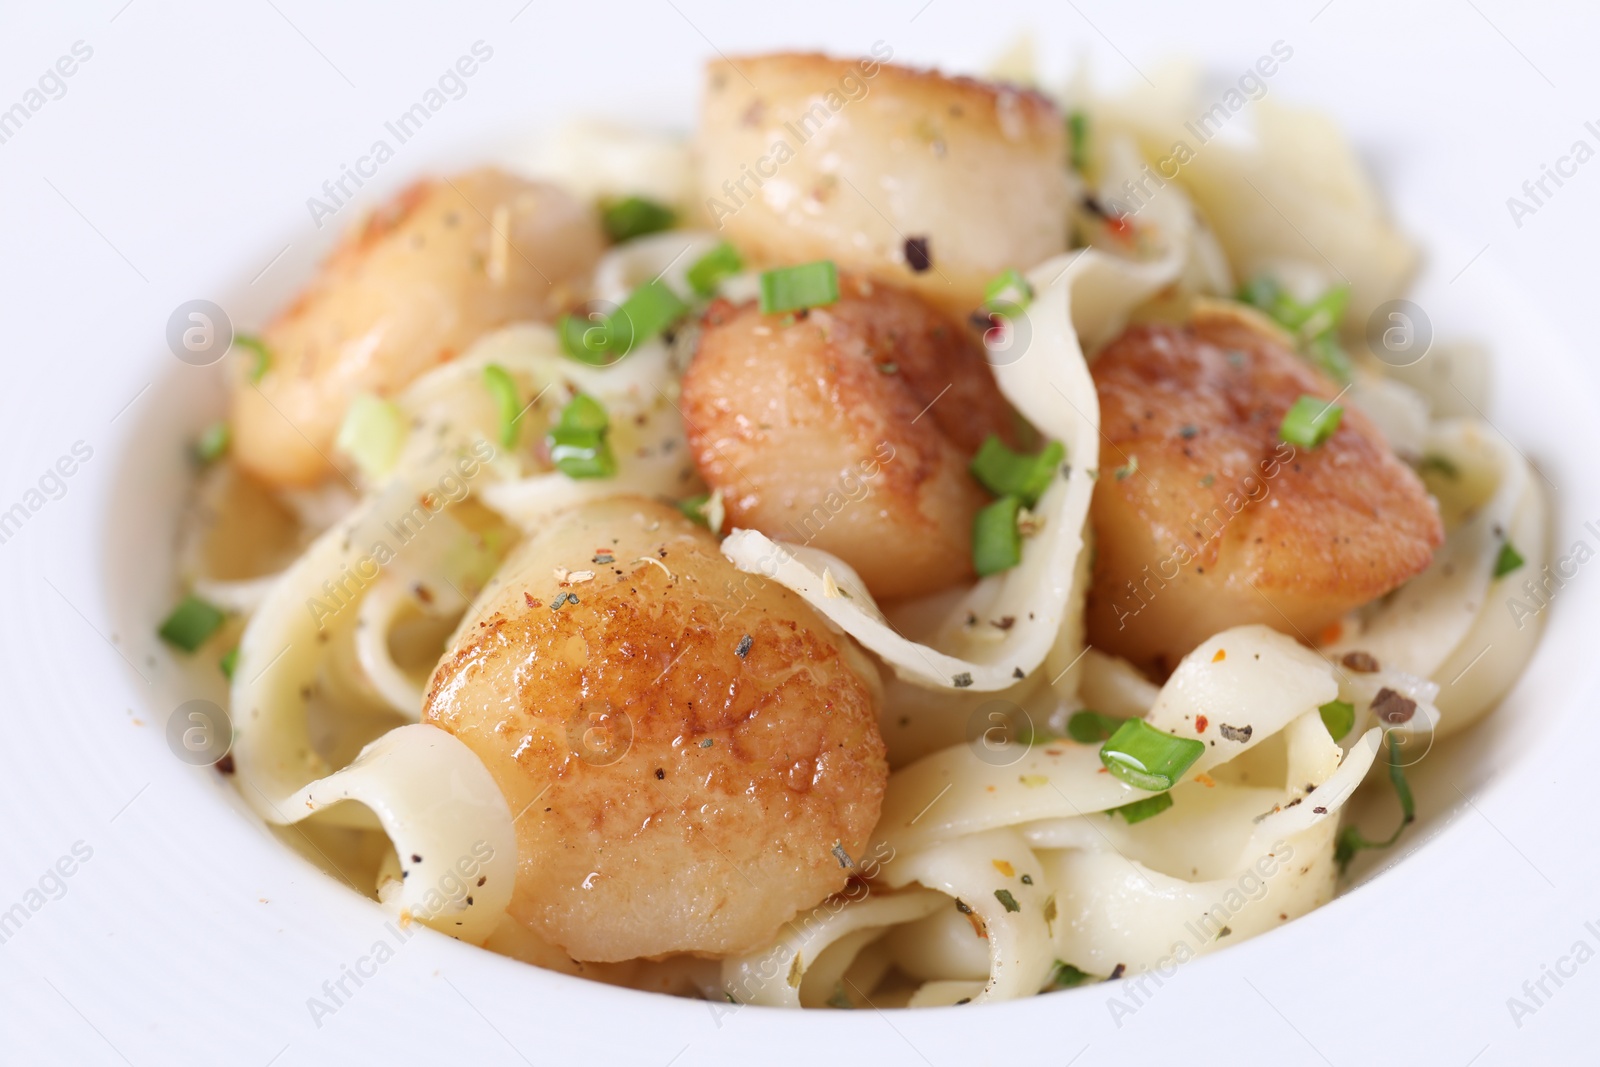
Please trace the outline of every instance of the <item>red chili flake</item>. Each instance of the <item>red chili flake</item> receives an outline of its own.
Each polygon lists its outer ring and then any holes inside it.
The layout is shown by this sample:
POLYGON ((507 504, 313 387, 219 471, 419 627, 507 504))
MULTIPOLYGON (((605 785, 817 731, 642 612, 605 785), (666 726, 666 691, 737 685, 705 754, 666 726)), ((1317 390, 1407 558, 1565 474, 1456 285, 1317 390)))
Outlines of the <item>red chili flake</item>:
POLYGON ((531 595, 531 593, 525 592, 524 595, 526 605, 530 608, 542 607, 542 602, 531 595))
POLYGON ((1203 715, 1197 715, 1195 719, 1195 728, 1198 733, 1203 733, 1207 729, 1209 724, 1207 716, 1203 715))
POLYGON ((1134 235, 1134 226, 1125 215, 1115 215, 1107 218, 1106 222, 1108 231, 1115 237, 1125 243, 1131 243, 1134 235))

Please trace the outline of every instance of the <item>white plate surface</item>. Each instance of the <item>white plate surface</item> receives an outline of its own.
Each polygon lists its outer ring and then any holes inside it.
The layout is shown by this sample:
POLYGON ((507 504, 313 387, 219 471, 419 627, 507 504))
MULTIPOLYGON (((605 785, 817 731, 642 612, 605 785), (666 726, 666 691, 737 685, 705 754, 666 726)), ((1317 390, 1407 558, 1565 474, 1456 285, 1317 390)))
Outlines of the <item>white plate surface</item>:
POLYGON ((422 930, 331 1016, 315 1020, 306 1003, 387 934, 382 913, 266 836, 215 774, 179 764, 162 738, 167 714, 189 693, 151 634, 170 597, 171 510, 181 491, 181 444, 220 410, 214 375, 178 364, 163 340, 174 307, 204 296, 252 326, 297 286, 338 225, 415 174, 502 154, 575 112, 687 128, 703 57, 778 46, 860 51, 883 39, 899 59, 975 71, 1023 29, 1036 31, 1047 71, 1086 55, 1109 80, 1136 79, 1166 56, 1191 54, 1225 77, 1282 39, 1296 50, 1269 91, 1326 107, 1347 123, 1430 262, 1417 296, 1442 336, 1479 336, 1496 354, 1491 420, 1541 469, 1553 499, 1557 555, 1581 540, 1600 551, 1600 399, 1589 355, 1600 162, 1583 166, 1517 226, 1504 202, 1591 133, 1596 19, 1493 0, 1398 5, 1354 0, 1212 5, 1080 3, 715 4, 681 0, 610 4, 319 4, 289 0, 223 6, 178 0, 106 0, 76 9, 12 4, 0 18, 0 111, 80 41, 93 53, 0 149, 0 287, 5 349, 0 358, 0 513, 20 501, 75 444, 92 452, 0 546, 0 970, 0 1058, 19 1063, 619 1062, 645 1065, 860 1060, 918 1063, 1506 1064, 1585 1061, 1600 987, 1600 855, 1588 807, 1600 744, 1596 697, 1600 562, 1587 563, 1553 599, 1545 642, 1520 685, 1485 728, 1426 761, 1425 817, 1386 870, 1326 908, 1271 934, 1189 965, 1138 1001, 1118 984, 979 1009, 799 1014, 659 998, 539 972, 422 930), (316 228, 305 203, 480 39, 494 57, 328 226, 316 228))

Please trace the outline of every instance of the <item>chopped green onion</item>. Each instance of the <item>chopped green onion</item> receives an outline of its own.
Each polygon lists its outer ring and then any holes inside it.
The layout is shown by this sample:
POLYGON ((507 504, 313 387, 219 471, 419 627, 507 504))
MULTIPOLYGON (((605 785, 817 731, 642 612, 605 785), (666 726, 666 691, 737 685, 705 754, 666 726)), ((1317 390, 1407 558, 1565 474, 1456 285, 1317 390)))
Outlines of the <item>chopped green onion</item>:
POLYGON ((1345 737, 1354 726, 1355 716, 1355 709, 1352 703, 1336 700, 1320 705, 1319 712, 1323 722, 1331 737, 1337 741, 1345 737))
POLYGON ((653 338, 686 314, 689 308, 668 285, 659 280, 652 280, 634 290, 610 319, 608 332, 613 350, 619 350, 618 355, 625 355, 635 347, 653 338))
POLYGON ((1050 441, 1038 455, 1029 456, 1014 452, 992 433, 984 442, 969 465, 969 470, 982 485, 997 496, 1012 495, 1019 497, 1025 506, 1032 507, 1050 484, 1057 468, 1065 457, 1065 447, 1058 441, 1050 441))
POLYGON ((1299 339, 1307 359, 1343 385, 1351 381, 1351 366, 1348 356, 1338 343, 1337 331, 1348 304, 1350 290, 1348 284, 1332 287, 1310 303, 1302 304, 1290 295, 1269 275, 1260 275, 1239 289, 1238 299, 1263 311, 1299 339))
POLYGON ((616 462, 607 440, 609 417, 604 407, 592 397, 579 393, 565 406, 546 438, 552 464, 572 479, 606 478, 616 474, 616 462))
POLYGON ((384 475, 393 467, 408 433, 407 420, 396 404, 364 392, 353 397, 335 440, 336 447, 352 458, 364 476, 374 480, 384 475))
POLYGON ((1348 384, 1352 378, 1352 366, 1349 358, 1332 333, 1311 339, 1306 343, 1305 352, 1307 359, 1319 369, 1340 384, 1348 384))
POLYGON ((1343 410, 1341 406, 1311 395, 1302 395, 1286 413, 1280 426, 1279 435, 1283 441, 1308 449, 1314 449, 1332 436, 1341 423, 1343 410))
POLYGON ((1346 869, 1356 853, 1365 849, 1380 849, 1389 847, 1395 844, 1406 826, 1415 820, 1415 807, 1412 793, 1404 773, 1400 758, 1400 744, 1394 731, 1389 731, 1386 736, 1388 743, 1389 778, 1400 804, 1402 816, 1401 822, 1387 839, 1376 841, 1368 839, 1354 825, 1345 827, 1337 839, 1335 857, 1341 872, 1346 869))
POLYGON ((240 649, 236 646, 229 650, 220 658, 219 665, 221 672, 227 680, 232 681, 236 668, 240 649))
POLYGON ((1089 131, 1087 113, 1081 110, 1072 110, 1067 117, 1067 129, 1069 140, 1069 162, 1072 169, 1080 173, 1087 169, 1088 155, 1088 139, 1089 131))
POLYGON ((271 367, 272 357, 269 349, 260 339, 252 335, 236 334, 233 339, 233 344, 246 349, 254 354, 255 359, 249 375, 249 380, 252 384, 259 383, 271 367))
POLYGON ((604 366, 616 361, 609 355, 611 347, 609 319, 597 320, 586 315, 564 314, 557 321, 557 331, 562 349, 569 356, 583 363, 595 366, 604 366))
POLYGON ((571 357, 592 366, 608 366, 626 356, 638 345, 648 341, 687 313, 688 307, 669 286, 659 280, 653 280, 636 288, 614 313, 598 321, 586 315, 564 315, 558 320, 557 329, 562 348, 571 357))
POLYGON ((1030 282, 1016 268, 1009 268, 986 284, 985 291, 984 308, 992 309, 1001 304, 1009 304, 1019 310, 1026 310, 1035 293, 1030 282))
POLYGON ((227 452, 230 441, 230 429, 227 422, 221 421, 208 426, 197 438, 194 445, 195 456, 202 463, 210 463, 219 459, 227 452))
POLYGON ((973 525, 972 547, 975 570, 980 577, 1002 572, 1016 566, 1021 561, 1021 535, 1017 522, 1022 500, 1015 496, 1005 496, 979 511, 975 517, 973 525))
POLYGON ((484 368, 483 382, 495 401, 499 412, 499 440, 504 447, 513 447, 516 443, 519 430, 517 423, 522 410, 520 398, 516 384, 507 370, 499 364, 491 363, 484 368))
POLYGON ((708 494, 700 494, 677 502, 677 507, 686 517, 710 530, 714 534, 719 533, 725 518, 725 513, 721 489, 708 494))
POLYGON ((744 266, 743 259, 733 245, 727 242, 722 242, 699 258, 689 267, 686 276, 691 287, 698 296, 708 298, 714 295, 723 280, 741 271, 744 266))
POLYGON ((1173 806, 1173 801, 1169 790, 1110 810, 1110 813, 1122 815, 1130 825, 1140 822, 1160 814, 1173 806))
POLYGON ((1086 709, 1074 713, 1067 722, 1068 735, 1075 741, 1082 743, 1099 743, 1107 740, 1127 721, 1086 709))
POLYGON ((1151 792, 1161 792, 1172 788, 1184 773, 1203 753, 1205 746, 1199 739, 1179 738, 1152 727, 1142 719, 1130 719, 1123 723, 1101 749, 1100 759, 1110 772, 1125 784, 1151 792))
POLYGON ((194 652, 223 626, 226 616, 222 610, 193 595, 189 595, 177 605, 160 626, 158 634, 162 640, 186 652, 194 652))
POLYGON ((602 223, 612 242, 619 242, 669 229, 676 223, 676 214, 672 209, 658 202, 640 196, 631 196, 605 207, 602 213, 602 223))
POLYGON ((1508 539, 1503 545, 1496 559, 1493 573, 1493 577, 1497 579, 1517 570, 1525 564, 1524 558, 1508 539))
POLYGON ((994 896, 1002 905, 1006 912, 1013 913, 1021 911, 1021 907, 1009 890, 1002 888, 994 891, 994 896))
POLYGON ((801 265, 765 271, 760 276, 760 312, 767 314, 778 313, 831 304, 840 298, 836 265, 830 260, 823 260, 801 265))
POLYGON ((1434 471, 1450 479, 1457 479, 1461 476, 1459 469, 1453 461, 1446 457, 1434 453, 1423 457, 1418 466, 1419 474, 1434 471))
POLYGON ((1056 959, 1046 987, 1047 990, 1061 990, 1075 987, 1089 980, 1091 976, 1077 967, 1056 959))

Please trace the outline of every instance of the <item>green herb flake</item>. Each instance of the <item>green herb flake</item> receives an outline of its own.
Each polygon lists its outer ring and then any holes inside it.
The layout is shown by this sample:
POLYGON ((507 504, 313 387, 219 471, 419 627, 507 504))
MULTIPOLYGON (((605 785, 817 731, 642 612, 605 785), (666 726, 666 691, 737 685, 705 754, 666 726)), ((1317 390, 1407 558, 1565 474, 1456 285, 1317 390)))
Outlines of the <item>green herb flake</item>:
POLYGON ((1086 744, 1099 743, 1108 740, 1123 724, 1125 720, 1102 714, 1092 710, 1086 709, 1074 713, 1069 719, 1067 725, 1067 733, 1072 740, 1086 744))
POLYGON ((1049 486, 1065 457, 1065 447, 1060 441, 1049 441, 1038 454, 1028 455, 1012 451, 997 435, 991 434, 985 440, 969 464, 969 471, 979 483, 997 496, 1017 496, 1026 507, 1033 507, 1049 486))
POLYGON ((252 335, 236 334, 233 339, 233 344, 247 350, 253 354, 254 361, 248 374, 248 381, 253 384, 258 384, 270 370, 273 361, 271 352, 262 340, 252 335))
POLYGON ((586 394, 578 393, 566 404, 546 438, 552 464, 569 477, 575 479, 609 478, 616 473, 617 465, 608 442, 609 416, 601 402, 586 394))
POLYGON ((1113 776, 1128 785, 1153 793, 1171 789, 1203 752, 1205 745, 1197 739, 1179 738, 1151 726, 1142 719, 1131 719, 1124 722, 1100 750, 1100 760, 1113 776))
POLYGON ((196 439, 193 447, 196 459, 203 464, 208 464, 216 461, 226 454, 230 443, 230 428, 227 422, 219 421, 205 428, 196 439))
POLYGON ((1023 503, 1017 496, 1005 496, 980 510, 973 519, 972 551, 975 570, 980 577, 1001 573, 1020 564, 1022 540, 1017 518, 1023 503))
POLYGON ((1110 813, 1121 814, 1130 825, 1146 820, 1160 814, 1173 806, 1173 801, 1170 792, 1163 792, 1110 810, 1110 813))
POLYGON ((1073 988, 1090 980, 1092 976, 1073 965, 1056 959, 1046 986, 1046 991, 1054 991, 1073 988))
POLYGON ((1072 170, 1082 173, 1086 171, 1088 164, 1089 130, 1089 121, 1087 113, 1080 109, 1075 109, 1068 113, 1066 122, 1069 146, 1069 162, 1072 170))
POLYGON ((1521 568, 1525 563, 1525 559, 1508 539, 1503 544, 1496 558, 1493 573, 1495 579, 1501 578, 1521 568))
POLYGON ((186 652, 193 653, 222 627, 226 619, 225 613, 215 606, 193 595, 189 595, 178 604, 160 626, 158 634, 163 641, 186 652))
POLYGON ((722 281, 740 272, 744 267, 743 259, 733 245, 727 242, 722 242, 695 261, 688 269, 686 278, 693 291, 702 298, 709 298, 715 295, 722 281))
POLYGON ((1320 706, 1319 713, 1331 737, 1337 741, 1345 737, 1354 726, 1355 716, 1355 709, 1352 703, 1336 700, 1320 706))
POLYGON ((765 314, 773 314, 832 304, 839 299, 837 268, 830 259, 763 272, 760 276, 760 311, 765 314))
POLYGON ((500 444, 509 448, 516 444, 519 428, 517 424, 521 410, 521 401, 516 384, 508 371, 499 364, 492 363, 484 367, 483 383, 495 401, 498 417, 500 444))
POLYGON ((620 242, 670 229, 677 221, 676 213, 669 207, 651 199, 638 196, 631 196, 615 202, 604 208, 602 212, 602 224, 612 242, 620 242))
POLYGON ((1390 847, 1396 843, 1407 825, 1416 820, 1414 799, 1401 762, 1400 745, 1395 731, 1389 731, 1386 736, 1388 744, 1388 776, 1400 804, 1402 820, 1388 838, 1378 841, 1368 839, 1354 825, 1343 828, 1337 840, 1335 855, 1341 874, 1347 869, 1357 852, 1367 849, 1382 849, 1390 847))
POLYGON ((231 682, 236 670, 239 653, 239 648, 236 646, 223 654, 219 661, 219 668, 225 679, 231 682))
POLYGON ((994 895, 1008 913, 1015 913, 1021 911, 1021 907, 1009 890, 1001 888, 994 891, 994 895))
POLYGON ((1306 449, 1314 449, 1332 437, 1342 421, 1343 407, 1315 396, 1303 395, 1298 398, 1285 415, 1280 426, 1279 435, 1281 440, 1306 449))

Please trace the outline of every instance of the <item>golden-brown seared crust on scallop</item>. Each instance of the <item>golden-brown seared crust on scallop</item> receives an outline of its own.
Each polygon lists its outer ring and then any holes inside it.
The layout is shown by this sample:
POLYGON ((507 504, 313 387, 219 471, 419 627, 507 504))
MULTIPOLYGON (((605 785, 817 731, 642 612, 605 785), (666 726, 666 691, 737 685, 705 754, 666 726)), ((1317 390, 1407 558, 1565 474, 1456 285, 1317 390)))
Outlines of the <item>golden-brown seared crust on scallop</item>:
POLYGON ((1161 675, 1208 636, 1234 625, 1260 622, 1311 643, 1348 610, 1376 599, 1425 569, 1443 536, 1436 505, 1370 420, 1347 404, 1335 435, 1314 449, 1297 448, 1278 439, 1284 414, 1302 394, 1334 400, 1338 387, 1267 332, 1236 316, 1207 313, 1185 328, 1142 326, 1130 328, 1091 364, 1101 404, 1101 425, 1107 444, 1091 510, 1097 548, 1088 606, 1089 641, 1161 675))
POLYGON ((707 215, 756 263, 775 264, 829 258, 846 268, 914 289, 956 314, 964 315, 982 303, 984 283, 1007 268, 1026 269, 1065 250, 1068 198, 1062 117, 1050 100, 1030 90, 886 64, 872 57, 848 60, 807 53, 775 53, 711 61, 707 67, 699 136, 701 193, 707 215), (906 248, 913 238, 927 254, 906 248))
POLYGON ((838 555, 857 570, 875 597, 889 599, 930 592, 972 577, 970 533, 974 514, 988 499, 966 470, 972 456, 991 432, 1015 444, 1020 422, 1002 396, 980 346, 967 329, 903 290, 846 276, 838 303, 800 315, 762 315, 754 304, 715 303, 707 312, 694 359, 682 382, 682 400, 690 447, 703 481, 723 493, 728 526, 755 529, 779 540, 812 545, 838 555))
POLYGON ((391 397, 428 369, 458 356, 482 335, 513 322, 549 320, 581 295, 605 242, 593 208, 550 185, 526 181, 490 168, 412 184, 346 234, 309 287, 264 330, 261 339, 272 356, 265 375, 256 383, 243 365, 234 385, 233 454, 240 464, 264 481, 278 486, 311 484, 330 474, 334 436, 352 398, 361 391, 391 397))
POLYGON ((877 821, 888 773, 877 722, 878 684, 869 664, 793 593, 732 568, 711 536, 669 506, 625 496, 564 513, 514 552, 489 592, 472 608, 432 680, 423 718, 457 736, 483 759, 516 816, 520 867, 511 914, 578 960, 611 961, 686 952, 719 956, 749 951, 775 938, 782 923, 843 888, 877 821))

